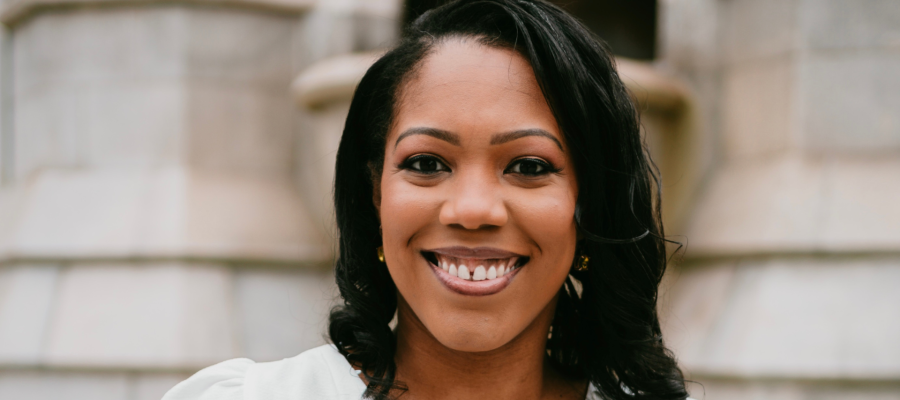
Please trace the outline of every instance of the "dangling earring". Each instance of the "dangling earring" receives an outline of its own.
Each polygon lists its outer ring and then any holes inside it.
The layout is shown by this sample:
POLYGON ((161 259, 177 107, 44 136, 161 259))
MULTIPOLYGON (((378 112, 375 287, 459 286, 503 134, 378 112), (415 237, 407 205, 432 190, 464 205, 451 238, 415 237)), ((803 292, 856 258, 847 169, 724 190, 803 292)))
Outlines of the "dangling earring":
POLYGON ((379 246, 377 249, 377 255, 380 262, 384 263, 385 261, 384 251, 383 246, 379 246))
POLYGON ((588 269, 589 261, 589 257, 585 255, 581 255, 577 261, 575 271, 582 272, 587 271, 588 269))

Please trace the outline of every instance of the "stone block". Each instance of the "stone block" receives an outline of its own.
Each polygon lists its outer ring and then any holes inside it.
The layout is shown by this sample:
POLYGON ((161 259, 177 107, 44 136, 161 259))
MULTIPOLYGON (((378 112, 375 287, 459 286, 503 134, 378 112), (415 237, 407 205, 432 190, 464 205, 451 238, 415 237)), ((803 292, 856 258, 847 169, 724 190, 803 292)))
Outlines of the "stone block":
POLYGON ((702 360, 696 359, 701 353, 709 331, 720 318, 730 296, 735 276, 735 260, 690 265, 690 268, 670 268, 666 274, 666 279, 661 290, 659 310, 666 345, 674 351, 681 363, 692 365, 702 360))
POLYGON ((5 256, 80 259, 150 257, 197 257, 205 259, 250 259, 283 262, 320 263, 330 259, 332 254, 304 208, 302 199, 289 180, 182 171, 176 169, 147 171, 109 170, 67 171, 45 171, 20 190, 20 196, 28 201, 4 201, 0 206, 8 207, 0 211, 7 232, 0 239, 0 248, 5 256))
POLYGON ((295 70, 293 54, 297 16, 252 12, 241 9, 171 6, 131 8, 75 9, 48 12, 17 27, 15 39, 16 149, 16 175, 21 179, 43 167, 79 167, 152 168, 197 163, 204 167, 217 167, 226 160, 235 160, 223 171, 285 175, 291 170, 292 110, 288 89, 295 70))
POLYGON ((797 0, 736 0, 734 1, 719 2, 720 48, 725 62, 732 65, 742 64, 749 61, 785 56, 795 50, 797 41, 796 28, 799 9, 797 0))
POLYGON ((294 165, 294 138, 292 128, 293 102, 288 91, 289 81, 285 81, 274 89, 263 90, 229 82, 200 81, 185 85, 190 94, 186 103, 188 118, 186 129, 188 151, 186 163, 200 171, 211 171, 249 176, 278 177, 289 179, 294 165))
POLYGON ((131 395, 128 400, 160 400, 166 392, 180 382, 188 378, 190 374, 152 373, 141 373, 132 377, 131 384, 131 395))
POLYGON ((819 381, 796 382, 776 380, 747 380, 720 378, 709 378, 699 377, 697 382, 691 383, 689 391, 692 398, 699 400, 727 399, 732 400, 839 400, 847 399, 862 400, 900 400, 900 386, 892 382, 841 382, 819 381))
POLYGON ((820 248, 833 252, 860 252, 871 251, 888 252, 900 250, 900 210, 897 206, 900 200, 900 159, 889 157, 869 157, 868 159, 848 158, 838 158, 827 163, 828 181, 827 189, 822 195, 825 206, 818 237, 820 248))
POLYGON ((59 266, 50 264, 21 264, 0 266, 0 364, 15 365, 35 365, 40 363, 43 346, 51 314, 59 272, 59 266))
POLYGON ((838 153, 859 153, 865 151, 884 152, 900 150, 900 92, 900 52, 861 51, 852 53, 838 52, 813 52, 802 65, 800 72, 799 98, 802 138, 805 147, 819 152, 838 153))
POLYGON ((710 69, 719 65, 719 36, 718 32, 720 28, 719 14, 720 2, 715 0, 666 0, 658 2, 660 19, 658 28, 661 33, 658 37, 658 58, 680 70, 705 69, 710 69))
POLYGON ((181 8, 186 16, 185 57, 183 61, 190 77, 201 82, 238 84, 259 89, 280 90, 283 94, 293 78, 291 52, 293 29, 298 17, 291 15, 280 15, 276 13, 253 13, 242 9, 205 7, 201 8, 181 8))
POLYGON ((256 177, 249 179, 220 174, 193 173, 191 177, 191 183, 187 196, 188 213, 185 220, 185 236, 187 251, 200 257, 220 257, 225 256, 245 260, 262 260, 311 264, 317 264, 329 261, 332 257, 331 249, 322 238, 313 223, 296 188, 287 180, 256 177))
MULTIPOLYGON (((808 258, 762 258, 738 263, 717 317, 706 332, 694 331, 691 342, 702 344, 692 348, 682 348, 682 357, 688 370, 699 375, 727 376, 744 379, 778 376, 799 379, 895 380, 900 378, 900 347, 895 340, 900 334, 900 292, 893 289, 900 280, 900 258, 860 258, 812 257, 808 258)), ((695 295, 674 298, 676 311, 680 301, 685 301, 685 310, 689 310, 695 295)), ((714 300, 716 287, 707 286, 696 289, 707 292, 704 296, 714 300)), ((700 271, 701 275, 711 275, 710 271, 700 271)))
POLYGON ((737 65, 725 70, 723 77, 722 114, 724 131, 723 140, 725 154, 727 159, 734 160, 776 155, 790 150, 796 143, 793 132, 794 121, 796 112, 794 100, 797 83, 795 77, 795 67, 790 58, 781 58, 737 65))
POLYGON ((40 86, 55 86, 61 83, 98 83, 114 81, 176 79, 186 73, 187 21, 183 9, 175 7, 112 7, 87 10, 74 8, 52 10, 41 13, 40 18, 29 19, 16 27, 14 51, 16 94, 22 94, 40 86))
POLYGON ((186 97, 181 83, 169 81, 138 81, 118 82, 113 81, 98 83, 60 83, 56 85, 36 87, 17 97, 15 125, 16 133, 16 176, 21 180, 42 168, 65 167, 108 167, 137 169, 173 167, 183 163, 186 131, 185 120, 186 97))
POLYGON ((688 241, 687 256, 753 254, 779 252, 811 251, 816 248, 825 206, 822 196, 827 184, 825 172, 820 162, 787 157, 765 159, 731 164, 719 169, 703 195, 698 201, 687 232, 688 241))
POLYGON ((174 264, 76 264, 66 269, 61 277, 52 320, 46 342, 45 361, 50 366, 65 366, 143 369, 177 369, 190 370, 235 357, 236 340, 233 334, 233 324, 230 270, 215 265, 174 264))
POLYGON ((895 0, 867 0, 857 1, 835 0, 801 0, 798 27, 803 37, 804 47, 815 49, 845 49, 849 50, 871 48, 895 49, 900 46, 900 8, 895 0))
POLYGON ((169 255, 184 247, 184 224, 186 189, 186 178, 180 171, 142 172, 108 170, 91 172, 71 171, 48 171, 38 176, 31 187, 22 188, 28 201, 21 205, 13 203, 8 205, 16 214, 16 219, 10 221, 13 228, 4 244, 8 251, 17 256, 76 258, 93 257, 131 257, 145 254, 149 249, 169 255))
POLYGON ((243 349, 240 355, 259 361, 272 361, 294 356, 310 348, 326 343, 328 314, 335 303, 338 294, 333 275, 326 271, 301 271, 249 268, 239 270, 236 276, 235 299, 243 349))
POLYGON ((354 23, 356 30, 355 51, 366 51, 387 49, 395 45, 399 37, 400 31, 400 24, 397 17, 387 18, 383 16, 367 14, 358 14, 354 16, 354 23))
POLYGON ((0 399, 54 400, 64 399, 69 400, 131 400, 128 375, 123 372, 93 373, 70 372, 33 371, 27 370, 0 370, 0 399))
POLYGON ((349 101, 344 102, 331 102, 327 106, 314 110, 305 110, 302 119, 304 133, 295 143, 296 167, 294 175, 299 187, 305 188, 301 194, 310 212, 310 216, 316 226, 331 243, 336 243, 333 201, 334 167, 343 127, 349 108, 349 101))

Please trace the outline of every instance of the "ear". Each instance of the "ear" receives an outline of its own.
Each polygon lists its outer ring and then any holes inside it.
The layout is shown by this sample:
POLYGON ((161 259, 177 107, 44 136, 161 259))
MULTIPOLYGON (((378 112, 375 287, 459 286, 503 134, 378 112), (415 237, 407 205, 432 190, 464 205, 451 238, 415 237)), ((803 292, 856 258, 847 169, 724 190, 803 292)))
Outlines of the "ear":
POLYGON ((372 184, 373 189, 372 194, 372 198, 373 204, 376 209, 378 218, 380 219, 381 192, 381 175, 376 173, 377 169, 372 168, 371 162, 369 165, 370 177, 372 184))
POLYGON ((380 182, 376 182, 373 186, 373 195, 372 200, 377 212, 378 212, 380 218, 381 193, 380 190, 380 182))

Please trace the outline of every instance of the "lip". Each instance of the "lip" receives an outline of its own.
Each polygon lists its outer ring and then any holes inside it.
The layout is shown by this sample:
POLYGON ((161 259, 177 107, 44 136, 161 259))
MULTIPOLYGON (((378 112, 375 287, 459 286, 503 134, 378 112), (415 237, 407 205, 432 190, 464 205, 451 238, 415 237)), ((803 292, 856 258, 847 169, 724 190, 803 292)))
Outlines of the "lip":
MULTIPOLYGON (((477 281, 464 280, 450 274, 439 267, 426 258, 425 260, 441 283, 452 292, 467 296, 486 296, 498 293, 507 287, 522 268, 516 268, 511 272, 501 277, 489 280, 477 281)), ((471 248, 459 246, 425 250, 423 251, 436 253, 453 257, 491 259, 518 257, 526 257, 515 253, 499 249, 485 247, 471 248)))

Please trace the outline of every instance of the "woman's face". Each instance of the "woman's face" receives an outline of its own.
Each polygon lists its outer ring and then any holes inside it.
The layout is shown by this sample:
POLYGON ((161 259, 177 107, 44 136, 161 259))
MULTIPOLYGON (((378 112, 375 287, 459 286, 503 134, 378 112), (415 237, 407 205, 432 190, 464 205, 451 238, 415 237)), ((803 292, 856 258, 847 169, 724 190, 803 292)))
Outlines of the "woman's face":
POLYGON ((529 63, 515 51, 486 47, 473 40, 448 40, 429 55, 401 92, 394 125, 388 135, 382 177, 374 198, 380 214, 387 266, 403 300, 430 333, 444 346, 458 351, 491 351, 509 342, 534 322, 537 316, 555 304, 555 296, 567 276, 574 256, 576 237, 574 214, 578 188, 571 158, 556 121, 538 85, 529 63))

